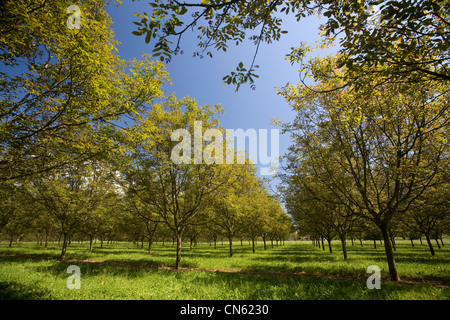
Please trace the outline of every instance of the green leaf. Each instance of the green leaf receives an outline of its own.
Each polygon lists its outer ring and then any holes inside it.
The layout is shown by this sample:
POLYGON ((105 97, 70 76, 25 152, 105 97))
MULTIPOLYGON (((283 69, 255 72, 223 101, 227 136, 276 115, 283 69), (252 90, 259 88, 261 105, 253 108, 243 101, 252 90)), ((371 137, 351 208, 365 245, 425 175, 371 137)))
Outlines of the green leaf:
POLYGON ((182 6, 180 12, 179 13, 180 15, 184 15, 187 11, 187 8, 184 6, 182 6))

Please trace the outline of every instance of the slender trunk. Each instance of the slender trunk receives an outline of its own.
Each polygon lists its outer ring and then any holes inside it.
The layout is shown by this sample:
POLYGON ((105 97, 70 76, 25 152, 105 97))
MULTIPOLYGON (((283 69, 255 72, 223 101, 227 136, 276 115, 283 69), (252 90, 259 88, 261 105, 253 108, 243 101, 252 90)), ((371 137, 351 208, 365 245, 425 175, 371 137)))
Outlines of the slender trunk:
POLYGON ((390 237, 389 236, 388 227, 385 222, 381 222, 380 228, 382 232, 384 243, 385 250, 388 264, 389 268, 390 278, 393 281, 398 281, 400 280, 396 267, 393 251, 391 245, 390 237))
POLYGON ((229 256, 232 257, 233 255, 233 251, 232 240, 232 236, 229 236, 229 256))
POLYGON ((438 249, 441 249, 441 247, 437 238, 435 238, 436 244, 437 242, 438 249))
POLYGON ((324 240, 323 236, 321 239, 322 247, 323 251, 325 251, 324 240))
POLYGON ((376 249, 376 240, 373 240, 374 245, 374 249, 376 249))
POLYGON ((263 237, 264 250, 266 250, 267 249, 266 244, 266 237, 263 237))
POLYGON ((273 248, 273 239, 271 239, 271 248, 273 248))
POLYGON ((440 239, 442 246, 443 248, 444 246, 444 244, 442 236, 441 235, 440 239))
POLYGON ((149 239, 148 254, 151 254, 153 245, 153 239, 151 239, 153 238, 149 239))
POLYGON ((182 235, 180 234, 178 235, 176 240, 177 244, 176 261, 175 269, 177 269, 178 270, 181 266, 181 255, 182 239, 182 235))
POLYGON ((396 249, 395 238, 393 237, 391 237, 391 241, 392 245, 394 251, 396 251, 396 249))
POLYGON ((68 242, 67 244, 67 233, 64 233, 63 236, 63 243, 60 259, 63 260, 65 259, 68 242))
POLYGON ((419 238, 421 246, 422 245, 423 245, 422 241, 422 237, 420 236, 419 238))
POLYGON ((362 238, 358 239, 360 240, 360 244, 362 248, 363 246, 362 238))
POLYGON ((429 235, 424 235, 426 236, 426 240, 428 244, 432 257, 433 256, 435 255, 435 252, 430 239, 429 235))
POLYGON ((344 236, 340 237, 343 253, 344 259, 345 260, 349 259, 348 258, 346 246, 346 240, 344 236))
POLYGON ((12 247, 13 239, 13 238, 12 236, 9 243, 9 247, 12 247))
POLYGON ((412 238, 410 238, 410 241, 413 248, 414 248, 414 243, 412 238))
POLYGON ((329 237, 327 240, 329 248, 330 255, 332 252, 331 240, 329 237))
POLYGON ((252 252, 255 253, 255 238, 253 237, 251 238, 252 244, 252 252))

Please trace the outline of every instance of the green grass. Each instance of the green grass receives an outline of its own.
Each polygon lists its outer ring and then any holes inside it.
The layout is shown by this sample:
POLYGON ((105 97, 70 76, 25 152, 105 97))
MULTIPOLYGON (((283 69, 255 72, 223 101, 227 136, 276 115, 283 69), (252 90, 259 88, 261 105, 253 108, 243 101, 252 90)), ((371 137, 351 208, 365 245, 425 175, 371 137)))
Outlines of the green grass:
POLYGON ((446 282, 450 277, 449 261, 450 255, 449 244, 437 251, 435 257, 431 256, 425 245, 412 248, 409 242, 398 241, 395 257, 400 277, 406 279, 423 280, 425 284, 397 284, 387 281, 388 270, 383 247, 379 245, 374 249, 371 242, 365 243, 363 248, 358 245, 348 247, 349 260, 344 261, 338 243, 333 246, 333 254, 313 246, 308 242, 288 242, 283 246, 265 249, 260 242, 254 255, 246 242, 242 248, 237 241, 234 245, 234 257, 228 257, 228 245, 218 243, 216 250, 207 244, 200 243, 190 252, 188 245, 183 245, 182 266, 193 270, 174 271, 150 267, 173 266, 175 262, 174 251, 170 244, 156 244, 151 255, 130 243, 118 243, 100 248, 98 243, 90 253, 87 244, 72 243, 67 252, 67 259, 102 261, 106 263, 87 263, 55 260, 60 254, 60 244, 50 244, 47 250, 34 243, 22 243, 9 248, 7 243, 0 243, 0 290, 0 299, 189 299, 243 299, 247 300, 274 299, 449 299, 449 288, 433 285, 433 281, 446 282), (379 265, 383 278, 380 290, 369 290, 366 286, 366 270, 369 265, 379 265), (66 285, 69 274, 65 273, 70 264, 77 264, 81 270, 81 290, 69 290, 66 285), (243 272, 214 272, 209 269, 231 270, 243 272), (290 273, 300 273, 304 276, 294 276, 290 273))

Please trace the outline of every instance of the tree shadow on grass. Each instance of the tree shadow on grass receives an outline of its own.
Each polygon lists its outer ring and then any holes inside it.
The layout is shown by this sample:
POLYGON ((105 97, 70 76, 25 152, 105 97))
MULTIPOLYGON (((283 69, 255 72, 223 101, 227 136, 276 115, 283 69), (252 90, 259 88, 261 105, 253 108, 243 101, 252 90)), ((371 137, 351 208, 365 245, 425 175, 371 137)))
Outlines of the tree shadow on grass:
POLYGON ((49 296, 49 291, 35 286, 29 286, 15 282, 11 281, 0 281, 0 300, 38 300, 47 299, 49 296))
MULTIPOLYGON (((176 297, 183 299, 201 299, 274 300, 278 299, 289 300, 347 300, 368 299, 372 300, 383 299, 396 299, 407 297, 423 297, 430 293, 430 289, 423 286, 404 284, 400 285, 382 281, 382 290, 369 290, 366 286, 366 278, 352 281, 319 277, 299 276, 291 276, 276 274, 260 274, 240 272, 211 272, 186 270, 178 271, 106 264, 107 263, 78 263, 81 270, 82 283, 88 283, 98 276, 128 278, 133 285, 123 287, 123 291, 132 290, 135 283, 143 280, 146 284, 151 279, 163 277, 169 279, 166 284, 173 283, 177 285, 160 288, 176 297), (180 287, 184 288, 182 293, 176 292, 180 287)), ((37 286, 32 282, 28 285, 10 281, 1 281, 0 286, 0 299, 28 300, 35 299, 51 299, 50 292, 41 286, 37 286)), ((51 276, 64 280, 68 278, 67 267, 75 263, 66 261, 61 262, 56 261, 47 265, 28 266, 29 270, 41 274, 41 276, 51 276)), ((448 293, 448 289, 440 293, 439 298, 444 299, 448 293)), ((112 294, 105 299, 117 299, 116 295, 112 294)), ((14 260, 19 264, 24 260, 14 260)), ((159 295, 160 300, 166 298, 159 295)))

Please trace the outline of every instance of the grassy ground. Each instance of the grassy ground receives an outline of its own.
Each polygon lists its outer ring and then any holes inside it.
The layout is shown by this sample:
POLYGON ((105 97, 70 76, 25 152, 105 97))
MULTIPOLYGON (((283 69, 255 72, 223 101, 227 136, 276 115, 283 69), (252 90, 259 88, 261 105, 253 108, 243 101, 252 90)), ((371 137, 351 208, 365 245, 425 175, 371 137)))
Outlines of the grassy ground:
POLYGON ((23 243, 9 248, 7 243, 0 243, 0 299, 211 299, 243 299, 247 300, 274 299, 450 299, 449 290, 446 285, 450 277, 450 243, 436 252, 436 257, 431 256, 426 245, 411 247, 409 242, 398 241, 395 256, 400 277, 405 280, 400 285, 387 281, 388 272, 383 246, 379 245, 374 250, 372 242, 365 242, 363 248, 356 244, 348 248, 349 259, 344 261, 338 243, 333 247, 333 254, 313 246, 310 242, 288 242, 283 246, 263 250, 262 244, 258 244, 257 252, 253 254, 248 244, 234 243, 234 257, 228 258, 228 245, 219 243, 216 249, 206 244, 199 244, 190 252, 188 245, 183 246, 182 271, 175 271, 163 266, 174 266, 174 249, 169 245, 154 244, 152 255, 130 243, 118 243, 100 248, 98 243, 90 253, 87 244, 74 243, 68 248, 67 261, 58 261, 60 245, 51 243, 47 250, 34 243, 23 243), (379 266, 383 277, 380 290, 367 288, 366 283, 368 275, 365 271, 370 264, 379 266), (81 269, 81 290, 71 290, 67 288, 67 266, 76 264, 81 269))

